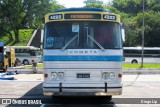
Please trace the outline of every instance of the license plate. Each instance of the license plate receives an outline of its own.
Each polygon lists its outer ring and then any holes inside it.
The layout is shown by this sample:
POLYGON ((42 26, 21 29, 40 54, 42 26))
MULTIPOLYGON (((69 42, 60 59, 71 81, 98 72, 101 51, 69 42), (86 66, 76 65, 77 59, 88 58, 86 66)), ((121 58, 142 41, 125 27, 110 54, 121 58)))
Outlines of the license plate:
POLYGON ((83 73, 78 73, 77 76, 77 78, 90 78, 90 74, 86 73, 81 74, 83 73))

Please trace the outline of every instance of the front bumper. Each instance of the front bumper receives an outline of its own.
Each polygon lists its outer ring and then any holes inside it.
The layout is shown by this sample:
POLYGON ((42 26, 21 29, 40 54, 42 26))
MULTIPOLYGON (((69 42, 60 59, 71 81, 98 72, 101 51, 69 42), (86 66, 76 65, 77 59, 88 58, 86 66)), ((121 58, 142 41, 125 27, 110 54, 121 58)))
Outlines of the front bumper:
POLYGON ((58 95, 67 96, 104 96, 121 95, 122 93, 122 83, 109 83, 111 84, 105 83, 82 83, 84 84, 80 83, 53 83, 55 84, 47 83, 43 83, 43 94, 49 96, 53 95, 54 96, 60 96, 58 95))

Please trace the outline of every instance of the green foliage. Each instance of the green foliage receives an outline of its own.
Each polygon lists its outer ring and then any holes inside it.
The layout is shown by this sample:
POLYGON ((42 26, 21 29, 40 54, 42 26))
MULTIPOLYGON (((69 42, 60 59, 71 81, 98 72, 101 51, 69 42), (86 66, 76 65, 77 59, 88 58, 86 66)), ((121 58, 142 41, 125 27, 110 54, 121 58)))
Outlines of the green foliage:
MULTIPOLYGON (((160 34, 159 36, 160 32, 160 13, 153 11, 149 11, 144 13, 145 21, 145 46, 152 47, 160 47, 160 40, 159 42, 160 38, 160 34)), ((137 27, 139 27, 139 29, 142 25, 142 13, 140 13, 135 17, 135 21, 137 21, 137 27)))
MULTIPOLYGON (((125 69, 136 68, 137 69, 141 68, 141 64, 123 64, 122 68, 123 67, 125 69)), ((144 64, 144 67, 142 68, 153 69, 160 69, 160 64, 144 64)))
POLYGON ((102 0, 86 0, 83 2, 87 5, 84 7, 97 8, 104 8, 104 5, 102 0))
POLYGON ((126 42, 125 40, 124 46, 128 47, 127 46, 133 47, 136 46, 141 46, 141 35, 140 37, 142 30, 141 32, 141 28, 140 30, 137 26, 136 20, 135 22, 133 19, 125 19, 125 21, 124 19, 122 23, 124 24, 125 33, 126 37, 125 36, 126 42))
MULTIPOLYGON (((113 0, 111 4, 107 5, 106 7, 115 13, 120 14, 122 18, 122 20, 123 26, 126 32, 126 41, 124 44, 124 46, 141 46, 142 36, 142 24, 143 16, 142 12, 143 8, 143 0, 113 0)), ((145 21, 144 19, 145 30, 144 34, 145 42, 144 46, 149 47, 160 47, 160 35, 159 37, 160 31, 160 10, 160 0, 144 0, 145 11, 144 16, 145 21)))
MULTIPOLYGON (((33 28, 37 28, 43 25, 41 20, 44 15, 49 12, 59 9, 64 7, 60 5, 54 0, 0 0, 0 20, 1 20, 0 22, 5 22, 5 27, 3 26, 4 29, 8 28, 7 32, 13 31, 14 33, 15 39, 14 37, 15 43, 19 42, 20 38, 19 37, 19 29, 28 27, 33 28)), ((5 33, 5 31, 3 31, 3 35, 7 35, 5 33)), ((0 23, 0 28, 2 27, 2 23, 0 23)))
MULTIPOLYGON (((15 45, 18 46, 26 46, 31 37, 33 33, 34 29, 20 29, 19 32, 20 38, 20 42, 19 42, 15 44, 14 43, 14 39, 13 41, 11 41, 8 45, 7 43, 8 46, 12 46, 13 44, 15 45)), ((0 37, 0 40, 5 42, 5 45, 7 40, 8 41, 9 38, 6 36, 2 36, 4 37, 0 37)), ((10 32, 13 34, 13 31, 10 32)))
POLYGON ((120 15, 123 22, 123 18, 124 20, 126 17, 126 19, 130 17, 132 15, 130 14, 129 14, 122 12, 118 10, 110 4, 109 4, 105 6, 104 7, 104 8, 110 10, 112 12, 120 15))
POLYGON ((139 12, 142 11, 142 5, 141 7, 142 3, 142 0, 113 0, 113 7, 115 7, 119 10, 123 12, 135 15, 139 12))
POLYGON ((84 7, 96 8, 103 8, 103 5, 99 4, 89 4, 84 7))
MULTIPOLYGON (((121 11, 122 12, 124 12, 128 14, 133 14, 131 15, 135 16, 139 13, 142 13, 143 5, 143 0, 113 0, 112 2, 112 6, 121 11)), ((154 9, 156 11, 158 11, 160 8, 160 1, 158 0, 144 0, 144 6, 146 11, 154 9)))

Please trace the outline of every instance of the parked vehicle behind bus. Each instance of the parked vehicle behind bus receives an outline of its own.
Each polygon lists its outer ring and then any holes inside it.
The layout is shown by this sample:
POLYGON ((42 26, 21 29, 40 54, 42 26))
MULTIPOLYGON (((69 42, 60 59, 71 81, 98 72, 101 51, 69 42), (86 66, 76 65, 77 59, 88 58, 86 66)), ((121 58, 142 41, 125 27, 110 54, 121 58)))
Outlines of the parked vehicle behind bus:
POLYGON ((42 57, 41 53, 40 48, 35 47, 31 46, 12 46, 15 50, 16 61, 19 62, 21 63, 19 64, 22 64, 27 65, 32 64, 32 60, 34 60, 38 62, 42 62, 42 57))
MULTIPOLYGON (((142 55, 142 47, 123 47, 125 60, 123 61, 126 63, 133 63, 131 64, 141 63, 142 55)), ((144 63, 160 63, 160 47, 144 47, 143 50, 144 48, 144 53, 143 57, 144 55, 143 59, 144 63)))

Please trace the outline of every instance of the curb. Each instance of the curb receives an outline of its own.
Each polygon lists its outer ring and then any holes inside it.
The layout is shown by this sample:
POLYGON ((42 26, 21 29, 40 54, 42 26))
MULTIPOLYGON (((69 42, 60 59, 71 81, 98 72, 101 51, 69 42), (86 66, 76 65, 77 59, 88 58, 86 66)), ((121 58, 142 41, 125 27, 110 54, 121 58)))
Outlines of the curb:
MULTIPOLYGON (((32 69, 21 69, 23 68, 19 69, 20 68, 16 69, 12 68, 14 69, 8 69, 7 73, 8 72, 11 72, 16 71, 20 74, 34 74, 32 69)), ((37 69, 37 73, 35 74, 43 74, 43 69, 37 69)))
POLYGON ((160 74, 160 69, 123 69, 123 74, 160 74))

